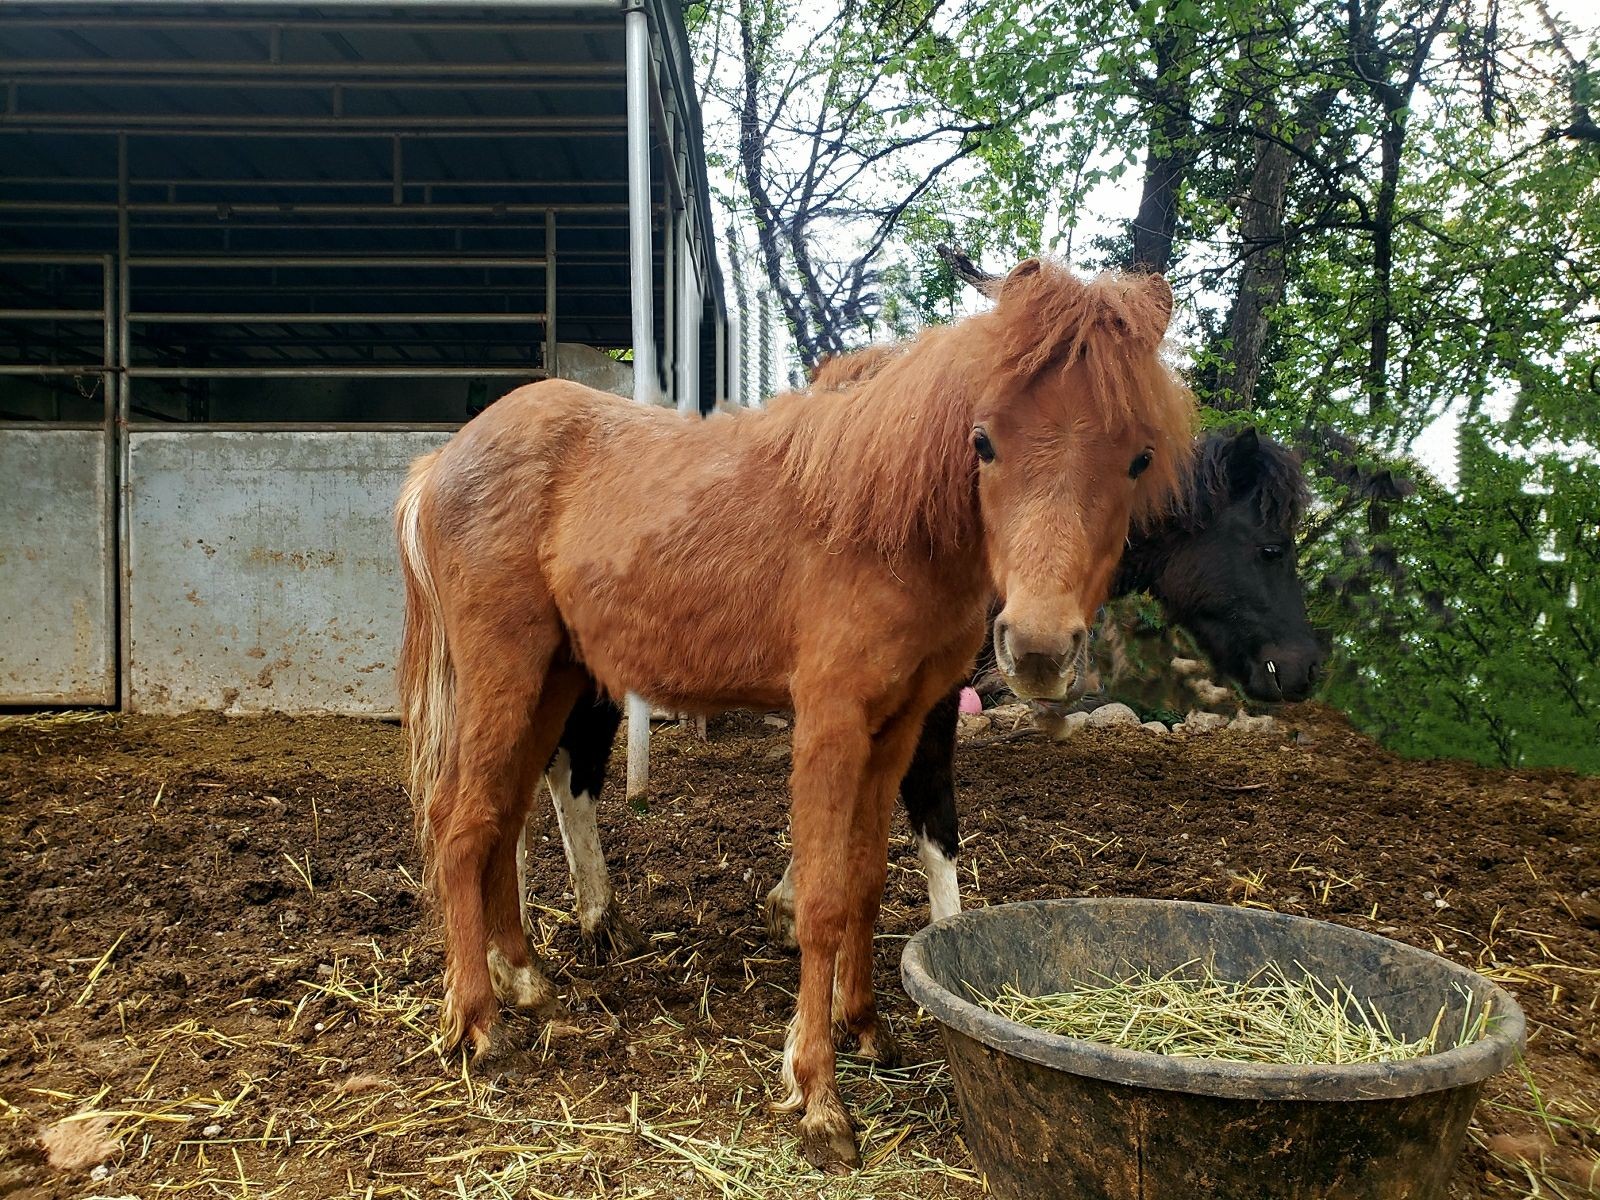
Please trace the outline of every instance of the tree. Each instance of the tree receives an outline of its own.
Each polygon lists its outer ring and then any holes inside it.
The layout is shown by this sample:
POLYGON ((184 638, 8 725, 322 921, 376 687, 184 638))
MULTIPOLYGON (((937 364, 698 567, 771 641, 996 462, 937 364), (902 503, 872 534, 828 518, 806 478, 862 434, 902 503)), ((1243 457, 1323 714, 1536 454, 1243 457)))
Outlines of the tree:
POLYGON ((800 55, 782 32, 791 0, 726 0, 753 34, 743 55, 743 126, 759 135, 740 161, 771 278, 791 275, 785 309, 808 357, 949 315, 959 279, 933 249, 948 242, 1006 265, 1038 247, 1046 225, 1059 221, 1080 262, 1164 269, 1178 290, 1196 389, 1213 420, 1249 419, 1302 446, 1317 489, 1302 558, 1337 655, 1329 697, 1407 752, 1596 765, 1590 753, 1600 702, 1592 579, 1600 481, 1591 465, 1600 408, 1600 139, 1593 122, 1592 36, 1560 25, 1538 0, 1218 0, 1066 0, 876 3, 849 0, 803 27, 800 55), (1462 425, 1459 481, 1433 479, 1408 451, 1444 413, 1462 425), (1139 201, 1130 221, 1085 244, 1095 188, 1132 172, 1139 201))

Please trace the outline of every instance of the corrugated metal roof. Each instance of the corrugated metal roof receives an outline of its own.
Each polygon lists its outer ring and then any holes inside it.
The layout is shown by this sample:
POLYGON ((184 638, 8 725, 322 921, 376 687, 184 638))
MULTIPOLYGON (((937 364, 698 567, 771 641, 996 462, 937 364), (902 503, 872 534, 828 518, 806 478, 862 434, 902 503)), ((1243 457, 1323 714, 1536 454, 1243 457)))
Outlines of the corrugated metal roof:
MULTIPOLYGON (((623 24, 621 5, 447 0, 401 5, 354 0, 216 0, 203 4, 53 0, 0 7, 0 252, 113 253, 117 246, 119 146, 125 147, 130 236, 139 306, 162 312, 191 311, 212 303, 281 313, 287 292, 312 311, 342 303, 353 313, 414 313, 429 305, 510 313, 543 310, 543 283, 537 271, 496 270, 489 260, 539 259, 545 254, 545 212, 555 212, 559 338, 606 347, 631 345, 628 287, 623 24), (486 261, 458 268, 395 269, 161 269, 154 261, 170 256, 285 256, 401 258, 421 255, 486 261), (340 278, 362 290, 340 299, 340 278)), ((659 75, 691 149, 690 199, 701 239, 711 236, 699 123, 681 14, 665 2, 647 5, 660 45, 659 75)), ((187 335, 181 354, 267 356, 290 346, 296 358, 338 358, 339 327, 285 326, 281 335, 255 329, 256 351, 230 327, 187 335)), ((487 326, 476 355, 489 361, 526 359, 526 334, 508 322, 487 326)), ((452 361, 452 330, 419 323, 393 353, 452 361)), ((721 309, 721 277, 707 241, 702 245, 714 307, 721 309)), ((160 358, 159 340, 144 330, 135 357, 160 358)))

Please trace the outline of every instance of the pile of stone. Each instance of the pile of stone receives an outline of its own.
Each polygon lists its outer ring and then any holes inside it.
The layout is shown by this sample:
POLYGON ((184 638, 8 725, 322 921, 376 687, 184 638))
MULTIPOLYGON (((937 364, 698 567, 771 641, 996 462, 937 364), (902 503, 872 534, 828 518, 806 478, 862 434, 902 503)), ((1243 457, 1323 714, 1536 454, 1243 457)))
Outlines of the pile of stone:
POLYGON ((959 736, 966 739, 1009 733, 1031 724, 1053 741, 1064 741, 1085 730, 1113 728, 1139 728, 1152 735, 1192 736, 1227 729, 1265 733, 1275 727, 1275 719, 1270 715, 1254 716, 1240 710, 1233 716, 1196 709, 1190 710, 1183 720, 1170 726, 1160 721, 1140 721, 1137 713, 1128 705, 1118 702, 1104 704, 1088 711, 1057 712, 1045 706, 1018 702, 998 706, 977 714, 964 714, 960 717, 959 736))

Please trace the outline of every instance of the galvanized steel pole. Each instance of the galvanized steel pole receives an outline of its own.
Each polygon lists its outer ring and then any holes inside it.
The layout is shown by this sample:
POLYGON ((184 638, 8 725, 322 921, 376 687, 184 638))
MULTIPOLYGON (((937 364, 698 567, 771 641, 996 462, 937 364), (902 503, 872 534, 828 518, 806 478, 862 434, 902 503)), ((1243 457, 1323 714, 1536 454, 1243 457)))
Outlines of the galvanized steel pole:
MULTIPOLYGON (((654 404, 657 384, 654 339, 650 127, 650 30, 642 0, 634 0, 625 13, 627 139, 634 397, 641 404, 654 404)), ((644 698, 631 694, 627 697, 627 765, 626 794, 631 801, 646 794, 649 780, 650 708, 644 698)))
POLYGON ((680 414, 698 417, 700 412, 699 377, 700 356, 699 333, 701 302, 696 268, 688 235, 688 213, 686 209, 675 224, 674 237, 677 247, 678 280, 676 304, 675 366, 676 372, 677 409, 680 414))

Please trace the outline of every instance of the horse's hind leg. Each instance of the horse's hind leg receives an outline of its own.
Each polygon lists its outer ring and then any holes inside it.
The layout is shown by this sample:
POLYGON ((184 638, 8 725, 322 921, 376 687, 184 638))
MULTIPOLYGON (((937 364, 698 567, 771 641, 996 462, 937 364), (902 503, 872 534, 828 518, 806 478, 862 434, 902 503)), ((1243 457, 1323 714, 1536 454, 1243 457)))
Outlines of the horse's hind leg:
POLYGON ((528 739, 528 756, 521 761, 515 794, 522 799, 520 805, 506 812, 487 862, 483 882, 488 966, 495 993, 501 1002, 523 1010, 542 1011, 553 1007, 554 990, 538 964, 523 917, 522 852, 529 811, 538 799, 539 763, 549 760, 549 749, 585 680, 583 673, 570 666, 556 666, 546 673, 532 718, 528 739))
MULTIPOLYGON (((548 669, 561 635, 553 620, 546 631, 516 622, 472 621, 470 630, 451 640, 471 651, 456 654, 456 721, 447 768, 431 810, 435 885, 444 919, 446 951, 444 1029, 449 1044, 469 1042, 478 1055, 490 1050, 498 1012, 488 959, 490 916, 484 904, 492 859, 510 865, 513 921, 515 917, 515 841, 533 793, 534 774, 528 770, 542 739, 547 756, 560 730, 557 724, 540 740, 535 722, 548 669), (507 854, 503 843, 509 834, 513 853, 507 854)), ((505 946, 503 913, 496 910, 492 931, 503 954, 505 946)), ((527 948, 518 928, 516 957, 527 963, 527 948)), ((468 624, 470 613, 457 626, 468 624)))
POLYGON ((767 894, 764 904, 765 926, 769 942, 776 948, 791 950, 799 948, 795 932, 795 904, 794 861, 792 852, 780 881, 767 894))
POLYGON ((955 860, 959 845, 953 769, 960 691, 959 687, 936 703, 925 719, 912 761, 900 786, 900 796, 914 833, 929 892, 931 921, 938 921, 957 914, 961 906, 955 860))
POLYGON ((622 714, 618 706, 600 696, 591 679, 567 718, 558 748, 545 777, 551 793, 569 867, 580 934, 587 957, 596 962, 631 957, 645 943, 637 927, 621 912, 608 872, 600 840, 596 807, 622 714))

